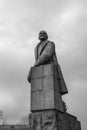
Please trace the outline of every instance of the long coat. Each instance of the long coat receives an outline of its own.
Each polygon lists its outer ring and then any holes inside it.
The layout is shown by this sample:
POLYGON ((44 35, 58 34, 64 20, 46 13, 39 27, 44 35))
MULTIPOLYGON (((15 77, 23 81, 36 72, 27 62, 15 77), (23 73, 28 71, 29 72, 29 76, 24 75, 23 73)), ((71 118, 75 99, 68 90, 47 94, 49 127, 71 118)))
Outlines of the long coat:
POLYGON ((52 42, 47 40, 42 43, 40 43, 36 46, 35 51, 35 61, 36 61, 35 65, 37 66, 41 65, 48 64, 52 63, 56 65, 57 67, 59 77, 59 81, 60 91, 61 95, 63 95, 67 93, 68 93, 68 91, 65 83, 61 69, 59 64, 58 63, 55 51, 55 44, 52 42))

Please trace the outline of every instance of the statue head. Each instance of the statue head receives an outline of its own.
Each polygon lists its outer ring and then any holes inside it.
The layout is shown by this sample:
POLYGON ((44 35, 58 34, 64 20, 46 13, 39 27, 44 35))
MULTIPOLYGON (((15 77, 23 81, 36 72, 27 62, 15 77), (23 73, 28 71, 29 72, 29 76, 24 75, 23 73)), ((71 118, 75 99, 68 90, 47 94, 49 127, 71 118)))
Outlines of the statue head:
POLYGON ((40 31, 39 36, 39 40, 42 41, 47 40, 48 39, 48 35, 47 35, 46 31, 40 31))

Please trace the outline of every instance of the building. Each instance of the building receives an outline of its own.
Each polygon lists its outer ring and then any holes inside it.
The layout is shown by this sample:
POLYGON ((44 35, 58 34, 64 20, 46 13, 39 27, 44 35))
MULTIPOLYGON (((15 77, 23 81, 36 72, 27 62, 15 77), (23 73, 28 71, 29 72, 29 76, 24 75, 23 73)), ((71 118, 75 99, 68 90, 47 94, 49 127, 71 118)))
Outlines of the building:
POLYGON ((5 125, 6 123, 6 117, 3 111, 1 109, 0 112, 0 125, 5 125))
POLYGON ((4 115, 3 111, 0 110, 0 125, 3 125, 4 115))

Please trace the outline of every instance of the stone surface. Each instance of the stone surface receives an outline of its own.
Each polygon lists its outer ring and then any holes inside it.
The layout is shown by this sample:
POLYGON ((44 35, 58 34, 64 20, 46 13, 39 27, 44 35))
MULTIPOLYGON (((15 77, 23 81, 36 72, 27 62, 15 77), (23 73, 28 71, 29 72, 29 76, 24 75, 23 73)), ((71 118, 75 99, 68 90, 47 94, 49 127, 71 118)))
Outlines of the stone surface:
POLYGON ((39 78, 47 76, 48 77, 49 76, 53 76, 57 78, 58 78, 58 75, 56 66, 53 64, 48 64, 44 65, 40 65, 39 67, 32 67, 32 73, 31 78, 39 78))
POLYGON ((30 114, 29 116, 29 120, 30 130, 81 130, 80 122, 77 120, 77 118, 67 113, 63 113, 56 111, 52 110, 48 110, 48 111, 35 112, 30 114))
POLYGON ((57 70, 55 66, 53 64, 50 64, 42 66, 32 68, 31 83, 31 111, 35 111, 49 109, 54 109, 64 112, 64 109, 62 99, 60 92, 58 78, 57 70))
POLYGON ((39 34, 39 38, 40 42, 38 44, 35 48, 35 62, 34 67, 31 67, 29 74, 27 78, 28 80, 31 84, 31 112, 32 112, 29 116, 29 120, 30 130, 81 130, 80 122, 78 121, 76 117, 66 113, 67 107, 66 109, 66 105, 62 100, 62 95, 67 94, 68 92, 66 84, 64 79, 63 76, 60 65, 58 63, 56 54, 55 49, 55 45, 53 42, 49 41, 48 40, 48 36, 46 32, 45 31, 41 31, 39 34))

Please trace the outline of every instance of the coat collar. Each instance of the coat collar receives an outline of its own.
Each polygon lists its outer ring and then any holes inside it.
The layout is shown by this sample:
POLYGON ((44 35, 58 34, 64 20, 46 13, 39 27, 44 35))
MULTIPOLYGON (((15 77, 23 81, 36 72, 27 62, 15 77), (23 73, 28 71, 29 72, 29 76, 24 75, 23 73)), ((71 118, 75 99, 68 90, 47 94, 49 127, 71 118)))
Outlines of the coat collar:
POLYGON ((41 55, 44 49, 44 48, 48 42, 48 40, 46 40, 42 43, 41 42, 39 43, 38 44, 35 49, 35 59, 37 62, 38 56, 38 49, 41 43, 42 45, 42 50, 41 48, 40 55, 41 55))

